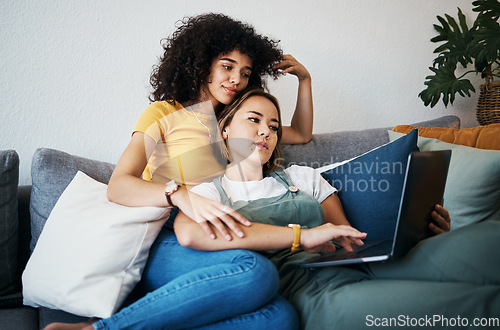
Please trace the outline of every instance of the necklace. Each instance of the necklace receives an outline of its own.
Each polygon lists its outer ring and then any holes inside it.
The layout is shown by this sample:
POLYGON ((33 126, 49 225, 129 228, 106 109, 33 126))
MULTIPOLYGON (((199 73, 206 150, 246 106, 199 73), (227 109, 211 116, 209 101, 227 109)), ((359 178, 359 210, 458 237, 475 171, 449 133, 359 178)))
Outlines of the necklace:
POLYGON ((211 130, 203 123, 202 122, 198 117, 193 109, 189 109, 188 112, 189 113, 191 112, 195 117, 200 124, 201 125, 207 130, 210 141, 212 139, 211 130))

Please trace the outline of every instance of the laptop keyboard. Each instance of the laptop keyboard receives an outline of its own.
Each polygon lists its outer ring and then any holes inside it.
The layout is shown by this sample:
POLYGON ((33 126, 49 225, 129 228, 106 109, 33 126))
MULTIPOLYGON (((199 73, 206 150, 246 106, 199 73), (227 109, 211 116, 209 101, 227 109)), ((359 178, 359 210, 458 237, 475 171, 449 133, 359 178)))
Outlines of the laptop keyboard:
POLYGON ((373 256, 387 254, 391 252, 393 241, 392 239, 387 239, 389 240, 375 241, 367 242, 362 246, 358 247, 353 253, 358 256, 373 256))
POLYGON ((362 246, 358 246, 352 245, 354 252, 349 252, 343 249, 340 249, 329 255, 338 260, 344 259, 361 258, 371 256, 375 256, 380 255, 389 254, 392 248, 393 239, 387 239, 389 240, 375 241, 371 241, 367 242, 362 246))

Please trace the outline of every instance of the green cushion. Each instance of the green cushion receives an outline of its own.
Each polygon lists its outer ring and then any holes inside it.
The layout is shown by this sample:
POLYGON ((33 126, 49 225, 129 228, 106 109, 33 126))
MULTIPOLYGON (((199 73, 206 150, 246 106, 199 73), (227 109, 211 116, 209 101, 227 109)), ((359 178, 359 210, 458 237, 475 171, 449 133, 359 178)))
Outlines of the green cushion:
MULTIPOLYGON (((446 187, 444 195, 444 205, 450 213, 451 217, 451 228, 455 229, 473 223, 489 219, 499 218, 500 212, 500 151, 478 149, 464 146, 447 143, 436 139, 422 137, 418 137, 418 145, 421 151, 445 150, 447 149, 452 150, 452 154, 446 187)), ((404 134, 389 131, 389 136, 392 141, 404 134)))

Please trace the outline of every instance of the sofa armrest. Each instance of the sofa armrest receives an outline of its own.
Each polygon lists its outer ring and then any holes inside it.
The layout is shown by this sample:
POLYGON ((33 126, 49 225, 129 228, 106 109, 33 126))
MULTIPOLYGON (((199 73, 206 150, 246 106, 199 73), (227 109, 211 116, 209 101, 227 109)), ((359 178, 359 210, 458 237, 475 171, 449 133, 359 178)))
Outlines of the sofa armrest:
POLYGON ((18 251, 18 271, 21 276, 23 271, 30 256, 31 228, 30 215, 30 204, 32 185, 24 185, 18 187, 18 214, 19 224, 18 251))
POLYGON ((31 190, 31 186, 28 185, 24 186, 18 186, 17 196, 18 216, 18 228, 17 267, 18 267, 15 290, 11 293, 0 297, 0 309, 20 307, 23 306, 23 302, 21 288, 21 276, 23 272, 30 255, 30 251, 29 246, 31 239, 29 207, 31 190))

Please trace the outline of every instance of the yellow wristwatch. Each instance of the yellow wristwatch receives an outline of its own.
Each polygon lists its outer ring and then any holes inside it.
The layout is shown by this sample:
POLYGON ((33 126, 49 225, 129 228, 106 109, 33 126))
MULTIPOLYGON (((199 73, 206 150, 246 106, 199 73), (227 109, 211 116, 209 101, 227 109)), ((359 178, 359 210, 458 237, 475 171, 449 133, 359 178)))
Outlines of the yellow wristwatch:
POLYGON ((300 246, 300 238, 301 230, 300 232, 301 226, 298 224, 288 224, 288 226, 286 227, 292 228, 294 232, 294 239, 292 244, 291 251, 294 252, 298 250, 300 246))

